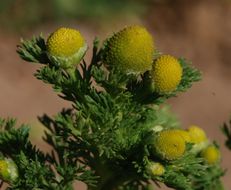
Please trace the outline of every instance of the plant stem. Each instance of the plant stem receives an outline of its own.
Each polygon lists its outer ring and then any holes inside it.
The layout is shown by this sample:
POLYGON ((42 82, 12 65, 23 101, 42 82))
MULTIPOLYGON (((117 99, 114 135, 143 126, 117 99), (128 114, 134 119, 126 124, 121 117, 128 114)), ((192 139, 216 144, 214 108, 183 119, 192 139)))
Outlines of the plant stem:
POLYGON ((99 182, 96 187, 91 188, 90 190, 113 190, 115 189, 124 182, 124 175, 123 177, 121 173, 119 173, 110 167, 110 164, 106 163, 103 163, 98 157, 96 164, 95 162, 94 167, 98 176, 100 176, 100 178, 99 182))
POLYGON ((96 187, 91 190, 114 190, 120 185, 123 183, 124 179, 117 175, 117 177, 115 174, 114 176, 110 176, 110 177, 106 179, 102 179, 100 183, 99 183, 97 187, 96 187))

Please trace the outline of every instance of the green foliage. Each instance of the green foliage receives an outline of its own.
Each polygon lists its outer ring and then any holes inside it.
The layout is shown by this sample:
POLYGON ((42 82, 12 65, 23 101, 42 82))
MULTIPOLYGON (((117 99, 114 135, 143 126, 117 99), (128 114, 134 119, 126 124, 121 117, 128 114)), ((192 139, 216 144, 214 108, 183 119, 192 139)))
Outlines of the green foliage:
POLYGON ((108 190, 112 189, 127 190, 141 190, 150 189, 150 182, 163 183, 175 189, 194 190, 221 190, 222 188, 214 185, 220 184, 220 178, 224 173, 219 165, 208 165, 199 155, 191 153, 192 144, 187 144, 187 151, 181 159, 170 161, 162 160, 150 151, 150 139, 155 138, 156 132, 154 128, 160 125, 163 129, 180 128, 180 124, 165 106, 158 105, 169 98, 189 89, 192 84, 200 79, 200 72, 194 68, 184 59, 179 59, 183 69, 183 77, 180 84, 176 90, 169 94, 158 94, 148 89, 149 79, 146 74, 140 75, 127 74, 113 68, 109 68, 104 64, 102 56, 104 49, 99 47, 99 40, 94 41, 92 60, 89 65, 84 61, 74 69, 64 70, 52 64, 46 55, 46 44, 43 36, 27 41, 22 41, 18 48, 18 52, 22 59, 31 62, 42 63, 41 67, 34 76, 45 83, 50 84, 60 97, 71 102, 73 107, 64 109, 54 117, 44 115, 38 118, 46 129, 44 141, 52 147, 52 151, 46 154, 32 145, 28 138, 29 127, 25 125, 15 128, 15 120, 1 120, 0 145, 1 156, 13 158, 19 169, 19 179, 10 185, 9 189, 56 189, 69 190, 73 189, 72 183, 77 179, 87 184, 90 190, 108 190), (161 163, 165 168, 165 173, 161 176, 151 176, 146 169, 150 160, 161 163))
POLYGON ((42 23, 60 23, 60 22, 72 19, 78 20, 82 22, 84 20, 90 22, 101 24, 103 22, 110 22, 114 19, 119 17, 123 17, 130 18, 134 13, 141 14, 145 11, 147 2, 143 2, 136 0, 119 0, 115 1, 111 0, 96 0, 98 1, 90 0, 49 0, 51 1, 43 0, 38 1, 34 0, 29 1, 25 0, 16 1, 14 0, 0 0, 0 21, 1 25, 5 28, 11 29, 13 31, 20 31, 37 26, 42 23))
POLYGON ((224 175, 224 172, 220 167, 216 166, 209 166, 203 165, 203 159, 189 154, 190 155, 186 155, 172 164, 172 165, 168 166, 166 174, 163 181, 164 182, 169 186, 174 188, 177 184, 178 188, 176 189, 189 190, 200 190, 209 189, 224 190, 223 186, 218 186, 221 182, 219 181, 219 177, 224 175))
POLYGON ((34 37, 32 40, 24 41, 22 38, 21 43, 23 45, 19 46, 17 51, 22 58, 23 59, 26 61, 31 62, 39 63, 43 63, 44 64, 49 62, 48 58, 46 54, 46 43, 42 35, 42 33, 38 38, 34 37))
MULTIPOLYGON (((91 171, 87 170, 85 165, 81 163, 77 164, 77 160, 73 159, 73 157, 69 158, 65 153, 67 150, 63 145, 67 143, 63 141, 60 142, 59 134, 57 131, 57 136, 52 136, 47 134, 47 138, 46 141, 54 147, 57 153, 52 152, 52 155, 45 154, 32 145, 28 139, 29 135, 29 127, 24 125, 19 126, 16 130, 15 126, 16 122, 12 119, 5 120, 1 119, 0 147, 1 155, 5 157, 10 156, 14 161, 18 167, 20 178, 7 189, 14 189, 16 190, 41 188, 42 189, 72 189, 71 183, 75 180, 80 180, 85 182, 90 185, 94 185, 96 178, 91 171), (55 139, 54 141, 49 140, 49 136, 55 139)), ((47 123, 48 128, 49 119, 44 116, 42 120, 47 123)), ((56 130, 58 131, 58 127, 56 130)), ((73 152, 69 152, 70 154, 73 152)))
POLYGON ((229 122, 230 123, 224 123, 222 129, 221 127, 222 131, 226 137, 227 138, 225 143, 227 147, 231 150, 231 118, 229 122))

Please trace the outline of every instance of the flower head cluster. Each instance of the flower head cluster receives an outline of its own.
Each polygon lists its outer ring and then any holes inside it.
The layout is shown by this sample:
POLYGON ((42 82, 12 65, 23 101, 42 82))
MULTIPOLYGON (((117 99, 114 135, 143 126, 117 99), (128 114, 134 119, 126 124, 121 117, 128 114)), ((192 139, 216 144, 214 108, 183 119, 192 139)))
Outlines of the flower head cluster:
POLYGON ((183 72, 182 67, 177 58, 169 55, 162 55, 157 57, 157 59, 154 59, 154 55, 156 51, 154 44, 153 39, 151 35, 145 28, 138 26, 130 26, 116 33, 110 38, 106 42, 104 53, 104 59, 107 65, 118 68, 123 71, 127 73, 143 73, 148 71, 150 74, 151 82, 150 86, 153 91, 160 94, 166 94, 171 92, 175 90, 180 83, 182 78, 183 72))
MULTIPOLYGON (((104 61, 108 66, 116 68, 128 74, 130 73, 141 74, 149 71, 152 82, 150 86, 154 86, 154 91, 160 94, 165 94, 174 91, 180 83, 183 75, 183 70, 181 65, 175 57, 168 55, 162 55, 155 59, 153 58, 156 51, 152 35, 143 27, 134 25, 136 26, 127 27, 116 33, 111 37, 106 40, 103 52, 103 57, 104 61)), ((74 29, 66 28, 60 28, 49 36, 47 43, 47 54, 51 61, 63 68, 70 68, 78 64, 86 53, 87 47, 85 41, 80 32, 74 29)))
POLYGON ((197 126, 193 125, 194 126, 190 126, 187 130, 179 129, 164 129, 156 132, 153 136, 151 144, 152 144, 152 151, 153 155, 158 157, 164 160, 169 161, 175 160, 181 158, 184 154, 186 150, 186 145, 188 144, 192 144, 190 152, 194 154, 199 154, 206 159, 208 163, 213 164, 211 163, 216 163, 219 159, 219 152, 217 148, 209 142, 209 141, 203 129, 197 126))

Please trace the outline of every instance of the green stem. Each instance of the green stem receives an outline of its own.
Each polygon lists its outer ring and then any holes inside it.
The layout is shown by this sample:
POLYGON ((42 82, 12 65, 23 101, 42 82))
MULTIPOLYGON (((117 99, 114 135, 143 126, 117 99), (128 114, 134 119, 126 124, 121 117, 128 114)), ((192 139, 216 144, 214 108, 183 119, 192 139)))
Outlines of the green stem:
POLYGON ((106 179, 101 178, 101 180, 99 184, 98 183, 97 187, 96 187, 91 190, 114 190, 120 185, 124 182, 124 179, 122 178, 118 175, 113 175, 109 177, 104 178, 106 179))
POLYGON ((111 168, 109 163, 105 163, 99 158, 95 158, 95 162, 96 161, 93 165, 94 168, 98 176, 100 176, 99 182, 96 187, 91 188, 90 190, 113 190, 115 189, 125 181, 123 176, 119 173, 113 169, 111 168))
POLYGON ((70 76, 71 78, 75 78, 75 69, 77 68, 73 67, 70 67, 72 68, 68 68, 66 71, 70 76))

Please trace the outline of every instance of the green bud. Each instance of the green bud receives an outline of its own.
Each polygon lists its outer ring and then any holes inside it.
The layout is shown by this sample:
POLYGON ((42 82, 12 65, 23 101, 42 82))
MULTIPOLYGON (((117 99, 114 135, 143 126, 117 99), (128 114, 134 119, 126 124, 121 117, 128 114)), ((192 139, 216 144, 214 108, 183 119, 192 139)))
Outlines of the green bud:
POLYGON ((6 158, 2 159, 0 159, 0 177, 3 181, 12 182, 17 180, 18 176, 18 170, 17 166, 12 159, 6 158))

